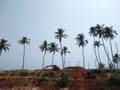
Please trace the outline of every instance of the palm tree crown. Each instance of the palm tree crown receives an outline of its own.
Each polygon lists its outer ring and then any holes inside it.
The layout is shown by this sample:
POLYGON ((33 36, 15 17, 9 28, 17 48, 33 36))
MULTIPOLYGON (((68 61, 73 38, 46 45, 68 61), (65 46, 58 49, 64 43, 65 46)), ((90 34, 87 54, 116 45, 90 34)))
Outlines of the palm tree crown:
POLYGON ((90 30, 89 34, 91 34, 89 35, 94 37, 98 35, 98 33, 95 27, 91 27, 90 30))
POLYGON ((102 43, 99 41, 95 41, 93 45, 95 46, 93 47, 99 47, 104 44, 100 44, 102 43))
POLYGON ((59 39, 60 43, 61 41, 62 38, 66 38, 68 35, 63 33, 66 31, 61 28, 58 28, 58 31, 54 33, 56 34, 55 38, 59 39))
POLYGON ((110 39, 114 39, 115 37, 116 34, 117 36, 117 32, 116 31, 111 28, 113 27, 105 27, 103 33, 103 37, 107 39, 110 38, 110 39))
POLYGON ((62 50, 61 54, 65 54, 66 55, 68 53, 70 53, 70 51, 68 51, 68 49, 65 45, 62 50))
POLYGON ((41 52, 46 51, 48 51, 48 47, 49 45, 46 40, 42 42, 44 43, 39 46, 39 47, 41 51, 41 52))
POLYGON ((50 54, 51 52, 55 52, 54 53, 59 51, 58 44, 54 43, 56 42, 51 42, 50 45, 49 50, 50 54))
POLYGON ((24 37, 17 42, 22 45, 28 44, 29 46, 30 42, 30 39, 26 38, 28 37, 24 37))
POLYGON ((7 44, 7 40, 3 39, 1 39, 0 42, 0 56, 2 52, 2 50, 6 51, 10 49, 9 48, 10 44, 7 44))
POLYGON ((24 70, 24 66, 25 56, 25 47, 26 43, 28 46, 30 43, 30 39, 26 38, 28 37, 24 37, 18 41, 18 45, 19 44, 23 45, 23 59, 22 70, 24 70))
POLYGON ((76 38, 75 38, 77 42, 76 45, 77 43, 80 48, 80 46, 84 47, 86 44, 87 43, 89 42, 86 40, 85 41, 85 36, 82 34, 78 34, 76 38))
POLYGON ((52 64, 53 66, 55 52, 58 52, 59 51, 58 44, 55 43, 55 42, 51 42, 53 43, 50 43, 49 51, 50 53, 53 52, 52 59, 52 64))

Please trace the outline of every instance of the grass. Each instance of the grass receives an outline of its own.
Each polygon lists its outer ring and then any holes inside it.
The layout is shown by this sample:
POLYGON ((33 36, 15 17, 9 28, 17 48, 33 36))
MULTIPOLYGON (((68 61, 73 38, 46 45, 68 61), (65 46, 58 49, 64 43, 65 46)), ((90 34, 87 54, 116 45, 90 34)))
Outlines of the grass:
POLYGON ((44 82, 48 82, 49 81, 45 78, 44 77, 36 79, 37 83, 40 84, 44 82))
POLYGON ((51 72, 46 73, 45 72, 43 76, 46 77, 48 77, 53 78, 54 76, 54 74, 51 70, 51 72))

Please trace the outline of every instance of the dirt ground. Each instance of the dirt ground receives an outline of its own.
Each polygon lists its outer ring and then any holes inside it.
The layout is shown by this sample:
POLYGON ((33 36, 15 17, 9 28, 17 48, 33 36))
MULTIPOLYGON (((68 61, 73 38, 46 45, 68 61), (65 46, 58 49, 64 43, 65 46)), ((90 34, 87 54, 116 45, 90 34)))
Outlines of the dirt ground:
MULTIPOLYGON (((83 69, 85 68, 79 67, 68 67, 63 70, 65 71, 61 70, 57 70, 53 71, 52 69, 53 74, 54 72, 54 77, 50 78, 51 77, 45 77, 45 80, 43 77, 45 72, 46 73, 51 72, 51 70, 42 70, 30 71, 26 70, 27 73, 28 71, 28 75, 24 76, 20 76, 19 73, 23 71, 19 70, 3 71, 0 72, 0 90, 104 90, 99 83, 100 82, 101 82, 99 78, 97 79, 86 79, 87 74, 87 70, 83 69), (61 73, 64 73, 62 72, 68 73, 70 74, 69 81, 69 83, 67 87, 62 87, 62 88, 57 85, 59 80, 61 79, 61 73), (43 81, 40 81, 41 80, 43 81)), ((106 77, 104 75, 105 79, 107 76, 108 79, 107 75, 106 77)), ((103 78, 102 82, 104 80, 103 78)), ((111 88, 110 90, 112 90, 111 88)))

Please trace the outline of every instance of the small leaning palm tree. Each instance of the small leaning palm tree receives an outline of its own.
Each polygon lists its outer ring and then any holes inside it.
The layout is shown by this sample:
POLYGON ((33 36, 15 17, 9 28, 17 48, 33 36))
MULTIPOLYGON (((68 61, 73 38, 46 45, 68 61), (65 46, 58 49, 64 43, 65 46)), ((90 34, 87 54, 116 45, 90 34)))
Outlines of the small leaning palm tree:
POLYGON ((99 59, 98 63, 101 63, 100 53, 99 49, 101 45, 102 47, 103 43, 102 45, 100 41, 95 41, 93 45, 95 49, 97 46, 98 55, 99 59))
POLYGON ((25 47, 26 43, 28 46, 30 43, 30 39, 29 39, 26 37, 22 37, 22 39, 21 39, 16 43, 23 45, 23 59, 22 70, 24 70, 24 66, 25 58, 25 47))
POLYGON ((83 62, 83 66, 85 69, 85 63, 84 50, 84 46, 89 42, 84 38, 86 37, 82 34, 78 34, 76 38, 75 38, 77 42, 76 45, 78 45, 78 47, 82 46, 82 50, 83 62))
POLYGON ((49 52, 52 53, 53 53, 52 58, 52 67, 54 62, 54 57, 55 53, 59 51, 58 44, 54 43, 56 42, 52 42, 50 43, 49 52))
POLYGON ((39 46, 39 50, 40 48, 41 52, 44 52, 43 59, 42 69, 43 67, 44 69, 44 60, 46 53, 47 52, 49 48, 48 49, 49 43, 48 45, 47 40, 43 41, 43 43, 39 46))
POLYGON ((3 49, 5 51, 9 50, 10 44, 7 44, 7 40, 4 39, 0 39, 0 56, 2 52, 3 49))
MULTIPOLYGON (((68 35, 63 33, 66 31, 61 28, 58 28, 57 32, 54 33, 56 34, 55 38, 59 40, 60 44, 60 47, 62 53, 62 38, 66 38, 68 35)), ((64 62, 63 55, 61 53, 62 60, 63 70, 64 68, 64 62)))
POLYGON ((66 62, 65 58, 67 53, 69 53, 71 52, 67 50, 69 49, 65 46, 64 46, 61 53, 62 54, 64 55, 64 66, 66 66, 66 62))

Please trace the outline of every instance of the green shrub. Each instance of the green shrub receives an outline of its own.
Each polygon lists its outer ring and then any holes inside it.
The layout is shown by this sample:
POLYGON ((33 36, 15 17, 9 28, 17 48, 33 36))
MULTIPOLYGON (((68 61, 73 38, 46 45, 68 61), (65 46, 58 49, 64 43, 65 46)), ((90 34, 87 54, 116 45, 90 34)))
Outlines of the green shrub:
POLYGON ((18 76, 22 76, 21 77, 25 76, 29 76, 29 73, 25 71, 21 72, 19 72, 18 76))
POLYGON ((30 75, 33 76, 35 75, 35 72, 31 72, 30 75))
POLYGON ((37 81, 38 85, 39 84, 43 82, 48 82, 48 80, 47 79, 43 77, 44 78, 38 78, 37 81))
POLYGON ((0 73, 0 76, 6 76, 5 73, 0 73))
POLYGON ((47 77, 52 77, 50 78, 54 77, 54 73, 52 72, 47 72, 49 73, 44 73, 44 75, 42 76, 47 77))
POLYGON ((120 84, 120 79, 113 77, 109 78, 107 81, 107 85, 112 86, 118 86, 119 88, 120 84))
POLYGON ((15 73, 11 73, 10 76, 15 76, 16 74, 15 73))
POLYGON ((40 73, 36 73, 37 78, 39 75, 40 77, 40 73))
POLYGON ((64 87, 68 87, 69 85, 69 80, 70 74, 68 73, 62 73, 61 76, 61 80, 59 81, 57 81, 57 87, 63 88, 64 87))

